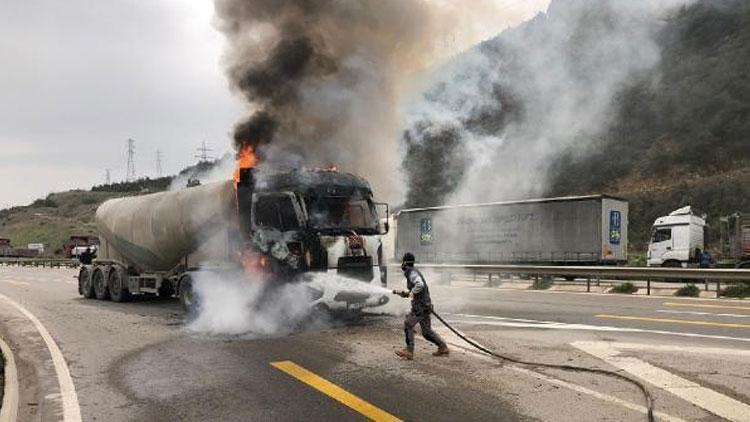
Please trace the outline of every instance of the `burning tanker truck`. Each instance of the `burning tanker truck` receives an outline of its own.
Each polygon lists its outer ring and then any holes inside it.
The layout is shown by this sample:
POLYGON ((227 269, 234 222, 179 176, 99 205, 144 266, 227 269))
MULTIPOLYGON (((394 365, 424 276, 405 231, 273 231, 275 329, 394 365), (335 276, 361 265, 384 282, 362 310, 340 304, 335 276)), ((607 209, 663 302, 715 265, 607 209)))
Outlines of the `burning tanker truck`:
POLYGON ((369 183, 360 177, 331 170, 296 170, 266 174, 253 168, 238 169, 233 180, 192 187, 182 190, 109 200, 100 206, 95 215, 101 241, 97 258, 92 265, 82 266, 79 275, 79 293, 85 297, 122 302, 143 294, 170 297, 176 294, 189 315, 196 315, 201 305, 194 286, 199 271, 244 275, 239 279, 271 285, 314 278, 308 275, 315 272, 335 273, 354 281, 332 291, 311 287, 311 307, 334 310, 353 309, 383 305, 389 300, 376 289, 356 289, 363 283, 386 284, 386 270, 381 237, 388 232, 388 205, 375 202, 369 183))

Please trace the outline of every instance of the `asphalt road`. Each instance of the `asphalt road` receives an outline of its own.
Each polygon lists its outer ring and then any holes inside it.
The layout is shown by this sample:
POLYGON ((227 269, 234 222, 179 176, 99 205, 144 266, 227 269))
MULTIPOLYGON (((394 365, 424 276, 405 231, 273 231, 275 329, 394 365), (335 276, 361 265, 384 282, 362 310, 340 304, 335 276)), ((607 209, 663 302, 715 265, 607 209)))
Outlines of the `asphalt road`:
MULTIPOLYGON (((432 345, 420 340, 415 361, 398 361, 393 352, 402 347, 401 315, 409 305, 397 297, 388 305, 354 322, 338 323, 279 337, 205 335, 188 330, 176 300, 145 300, 122 304, 80 298, 73 270, 0 267, 0 336, 13 348, 20 379, 19 420, 85 420, 115 421, 258 420, 446 420, 570 420, 645 420, 642 396, 633 385, 598 375, 501 363, 463 346, 458 338, 441 328, 453 351, 449 358, 431 357, 432 345), (73 392, 65 388, 65 371, 69 372, 73 392), (63 360, 55 358, 54 348, 60 349, 63 360)), ((643 381, 653 394, 659 418, 669 420, 750 420, 750 301, 708 300, 531 291, 462 285, 443 287, 431 284, 437 310, 463 332, 492 349, 521 359, 613 369, 643 381)))

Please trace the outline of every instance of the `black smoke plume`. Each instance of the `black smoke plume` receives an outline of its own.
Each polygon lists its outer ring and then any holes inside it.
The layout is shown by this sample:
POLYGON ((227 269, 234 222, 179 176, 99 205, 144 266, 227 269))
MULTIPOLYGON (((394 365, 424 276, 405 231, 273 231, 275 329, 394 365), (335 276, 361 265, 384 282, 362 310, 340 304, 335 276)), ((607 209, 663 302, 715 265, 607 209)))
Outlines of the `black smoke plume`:
POLYGON ((398 78, 407 70, 419 67, 423 59, 431 54, 434 38, 429 35, 433 22, 428 3, 423 0, 215 0, 219 29, 227 36, 229 48, 225 57, 230 84, 250 103, 250 114, 235 126, 234 138, 237 148, 249 143, 270 162, 314 166, 332 164, 367 177, 382 191, 388 188, 398 188, 398 126, 396 95, 398 78))

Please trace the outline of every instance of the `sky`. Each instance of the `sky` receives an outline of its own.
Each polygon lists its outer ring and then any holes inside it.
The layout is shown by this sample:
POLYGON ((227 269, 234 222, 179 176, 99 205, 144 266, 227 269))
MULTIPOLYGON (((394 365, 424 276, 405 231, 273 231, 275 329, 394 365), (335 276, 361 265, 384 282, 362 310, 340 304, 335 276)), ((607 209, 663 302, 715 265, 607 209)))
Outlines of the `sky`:
MULTIPOLYGON (((0 0, 0 209, 29 203, 52 192, 78 188, 86 189, 105 182, 106 169, 110 169, 112 181, 125 179, 127 156, 127 139, 136 140, 135 164, 137 176, 156 176, 156 150, 163 152, 162 166, 164 174, 173 174, 196 161, 197 149, 204 140, 217 156, 230 152, 232 127, 246 112, 247 106, 230 89, 222 67, 224 37, 214 28, 213 3, 208 0, 65 0, 0 0)), ((457 14, 456 25, 446 29, 444 55, 450 55, 546 9, 549 0, 474 0, 475 14, 457 14)), ((444 7, 462 9, 463 0, 428 0, 444 7)))

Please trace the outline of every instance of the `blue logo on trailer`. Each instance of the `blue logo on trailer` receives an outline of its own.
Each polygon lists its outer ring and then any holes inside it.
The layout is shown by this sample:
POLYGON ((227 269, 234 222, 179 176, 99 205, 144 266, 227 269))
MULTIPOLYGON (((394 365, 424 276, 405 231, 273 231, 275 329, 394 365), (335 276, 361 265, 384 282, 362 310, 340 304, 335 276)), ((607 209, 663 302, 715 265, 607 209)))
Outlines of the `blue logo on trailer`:
POLYGON ((621 212, 616 210, 611 210, 610 213, 609 241, 609 243, 615 245, 619 245, 621 240, 621 212))
POLYGON ((420 220, 420 242, 424 245, 431 244, 433 239, 432 236, 432 226, 431 219, 425 218, 420 220))

